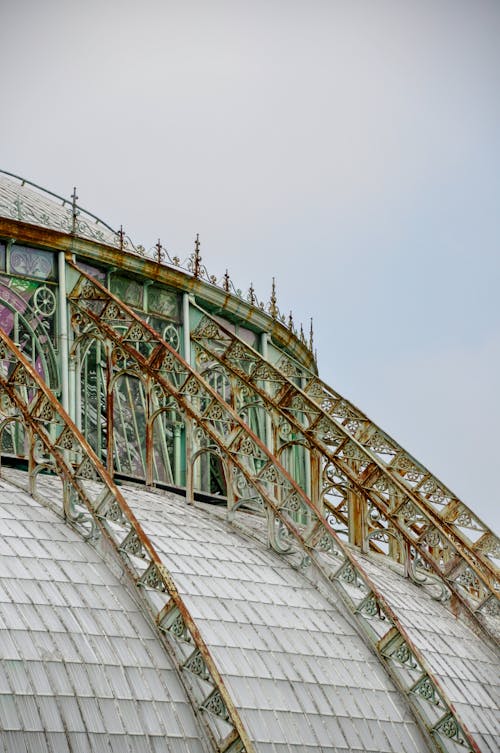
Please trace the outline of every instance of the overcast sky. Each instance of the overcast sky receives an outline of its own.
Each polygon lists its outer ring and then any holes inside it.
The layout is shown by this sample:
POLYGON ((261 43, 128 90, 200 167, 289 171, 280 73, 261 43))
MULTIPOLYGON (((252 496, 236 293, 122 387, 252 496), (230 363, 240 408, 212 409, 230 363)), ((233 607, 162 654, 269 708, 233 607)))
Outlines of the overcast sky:
POLYGON ((122 224, 136 242, 151 247, 159 237, 172 254, 187 255, 199 231, 203 259, 211 273, 221 276, 227 267, 236 284, 246 289, 252 280, 260 298, 268 298, 273 275, 277 278, 279 306, 306 324, 313 315, 321 376, 388 431, 496 529, 500 528, 498 497, 500 402, 499 204, 500 196, 500 2, 482 0, 201 0, 115 0, 0 0, 1 95, 0 166, 67 196, 76 184, 81 204, 116 227, 122 224))

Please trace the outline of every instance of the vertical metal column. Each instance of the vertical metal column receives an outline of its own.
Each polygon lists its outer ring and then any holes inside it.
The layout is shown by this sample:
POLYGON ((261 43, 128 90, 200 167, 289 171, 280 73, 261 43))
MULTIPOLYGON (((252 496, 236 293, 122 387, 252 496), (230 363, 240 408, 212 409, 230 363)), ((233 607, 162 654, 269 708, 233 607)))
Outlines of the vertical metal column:
POLYGON ((65 252, 60 251, 58 255, 58 275, 59 279, 58 283, 59 303, 59 345, 60 357, 61 379, 61 403, 65 411, 68 412, 69 404, 69 359, 68 336, 68 312, 66 292, 66 275, 65 252))
POLYGON ((182 481, 181 480, 181 432, 182 424, 176 421, 173 427, 174 460, 174 484, 177 486, 181 486, 182 481))
POLYGON ((112 378, 113 372, 113 364, 109 346, 106 350, 106 405, 107 427, 107 470, 112 479, 114 477, 114 395, 112 378))
POLYGON ((81 394, 82 390, 81 385, 81 360, 79 350, 75 355, 75 422, 80 431, 82 427, 81 420, 81 416, 82 412, 81 405, 81 394))
MULTIPOLYGON (((313 467, 313 449, 310 448, 309 452, 305 452, 305 491, 309 498, 313 501, 313 496, 318 498, 319 485, 318 472, 316 468, 317 463, 314 463, 314 470, 313 467), (314 475, 314 491, 313 489, 311 480, 314 475)), ((301 387, 303 390, 306 385, 306 377, 301 377, 301 387)))
MULTIPOLYGON (((273 439, 273 433, 272 420, 269 411, 266 411, 265 424, 265 436, 263 439, 264 443, 271 452, 275 451, 273 439)), ((262 332, 260 336, 260 343, 261 353, 264 359, 267 361, 269 360, 268 342, 268 335, 266 332, 262 332)))
MULTIPOLYGON (((186 415, 184 421, 185 443, 185 469, 186 503, 191 504, 194 500, 194 483, 192 461, 193 449, 192 445, 193 441, 193 434, 191 420, 186 415)), ((190 301, 188 293, 184 293, 182 299, 183 354, 184 360, 191 365, 191 348, 190 325, 190 301)), ((177 446, 180 451, 180 441, 174 444, 174 453, 177 446)), ((177 468, 178 464, 176 456, 174 456, 174 468, 177 468)))
POLYGON ((182 314, 183 336, 183 349, 184 351, 183 356, 185 361, 191 366, 191 352, 190 329, 190 303, 188 294, 184 292, 182 299, 182 314))
POLYGON ((192 459, 192 444, 193 440, 192 421, 187 415, 185 418, 185 439, 186 461, 186 500, 187 504, 192 504, 194 501, 193 468, 192 459))
POLYGON ((150 378, 147 378, 145 416, 146 421, 145 430, 145 474, 146 486, 150 487, 153 486, 153 454, 154 450, 153 443, 153 437, 154 425, 151 417, 154 411, 152 396, 152 387, 150 378))

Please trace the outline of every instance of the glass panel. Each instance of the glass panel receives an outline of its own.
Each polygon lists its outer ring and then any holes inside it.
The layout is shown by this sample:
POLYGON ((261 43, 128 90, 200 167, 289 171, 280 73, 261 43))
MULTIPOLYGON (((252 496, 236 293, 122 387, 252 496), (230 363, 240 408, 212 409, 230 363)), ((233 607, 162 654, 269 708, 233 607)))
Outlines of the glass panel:
POLYGON ((153 469, 155 481, 171 484, 174 482, 172 470, 174 461, 173 452, 173 430, 176 414, 172 411, 173 417, 172 419, 169 413, 161 413, 155 421, 153 431, 153 469))
POLYGON ((140 478, 145 476, 145 397, 144 388, 140 380, 125 375, 117 381, 114 391, 114 439, 115 461, 119 472, 140 478))
POLYGON ((148 291, 148 308, 149 312, 155 313, 168 318, 178 320, 178 298, 176 294, 161 288, 152 286, 148 291))
MULTIPOLYGON (((34 731, 42 729, 42 723, 38 713, 34 697, 26 695, 18 695, 16 698, 17 709, 24 729, 34 731)), ((35 749, 39 750, 41 749, 37 748, 35 749)))
POLYGON ((88 264, 84 262, 77 258, 77 263, 80 268, 84 270, 88 274, 100 282, 105 285, 107 276, 105 271, 97 268, 88 264))
POLYGON ((53 253, 31 248, 24 246, 13 245, 10 250, 9 257, 9 273, 14 274, 48 280, 56 280, 56 271, 55 254, 53 253))
POLYGON ((0 327, 14 340, 42 377, 54 390, 58 390, 57 360, 55 350, 57 343, 57 299, 56 288, 51 285, 44 285, 32 280, 0 276, 0 327))
POLYGON ((233 333, 251 347, 258 350, 259 338, 258 334, 240 325, 233 323, 222 317, 212 314, 215 320, 228 330, 233 333))
POLYGON ((8 695, 0 695, 0 725, 3 730, 8 730, 21 729, 22 727, 17 714, 13 696, 8 695))
POLYGON ((131 278, 119 276, 113 276, 111 279, 111 291, 121 300, 130 306, 142 308, 143 304, 143 286, 131 278))
POLYGON ((97 342, 90 347, 85 356, 81 370, 81 425, 86 438, 98 456, 104 459, 103 449, 106 443, 105 431, 106 419, 105 371, 101 344, 97 342))

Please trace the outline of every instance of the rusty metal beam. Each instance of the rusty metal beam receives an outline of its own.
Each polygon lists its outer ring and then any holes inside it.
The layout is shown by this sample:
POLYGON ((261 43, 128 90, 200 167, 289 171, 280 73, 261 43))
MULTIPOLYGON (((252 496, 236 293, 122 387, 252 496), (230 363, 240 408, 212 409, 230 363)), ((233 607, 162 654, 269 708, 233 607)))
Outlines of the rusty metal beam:
MULTIPOLYGON (((0 414, 23 424, 30 432, 30 491, 35 493, 37 474, 42 470, 52 470, 62 479, 64 491, 63 510, 66 519, 88 539, 101 534, 109 542, 135 584, 143 594, 150 588, 164 595, 165 603, 159 612, 143 595, 142 602, 161 630, 168 635, 174 644, 179 639, 178 628, 182 622, 183 642, 189 642, 202 658, 207 677, 219 699, 224 719, 231 731, 222 740, 217 740, 214 731, 205 719, 204 727, 215 751, 227 749, 228 741, 238 742, 237 749, 242 752, 253 753, 254 748, 229 692, 189 610, 177 589, 174 580, 118 488, 83 436, 35 370, 9 337, 0 328, 0 414), (99 481, 101 486, 96 490, 85 484, 89 481, 99 481), (167 615, 176 618, 166 624, 167 615)), ((177 651, 168 651, 176 663, 187 693, 199 717, 205 699, 193 699, 193 689, 184 676, 185 663, 179 662, 177 651)))
MULTIPOLYGON (((264 360, 262 356, 203 311, 204 317, 192 334, 193 341, 203 350, 205 366, 210 358, 244 383, 280 420, 288 421, 297 436, 301 437, 319 452, 326 462, 335 464, 358 492, 353 501, 359 507, 359 499, 368 498, 374 505, 433 569, 447 587, 451 589, 473 618, 485 606, 491 608, 491 599, 497 601, 499 588, 498 571, 486 556, 472 547, 425 499, 388 470, 376 455, 364 446, 349 429, 349 421, 355 419, 343 409, 343 421, 338 421, 332 413, 332 403, 321 402, 316 392, 308 384, 309 392, 296 386, 287 374, 264 360), (442 542, 448 545, 453 558, 441 562, 442 542), (418 516, 420 525, 418 533, 409 523, 418 516), (479 582, 483 585, 480 598, 475 597, 479 582), (467 579, 463 575, 471 570, 475 576, 467 579), (408 509, 414 514, 403 518, 408 509), (430 545, 435 538, 437 546, 430 545), (464 591, 470 598, 464 599, 464 591), (432 556, 435 549, 437 556, 432 556)), ((360 510, 354 517, 353 543, 360 544, 359 522, 360 510)), ((484 534, 499 547, 498 539, 484 525, 484 534)), ((489 628, 481 621, 482 628, 489 628)))
POLYGON ((469 751, 480 752, 470 732, 454 710, 441 684, 427 665, 426 661, 384 596, 378 590, 348 547, 344 544, 321 514, 274 456, 231 407, 198 373, 145 322, 115 296, 75 265, 81 276, 70 296, 74 311, 73 324, 80 336, 83 332, 102 340, 137 372, 146 375, 175 400, 182 411, 199 425, 238 471, 259 500, 268 520, 267 541, 281 554, 298 555, 301 568, 306 572, 313 563, 313 578, 320 578, 340 597, 355 619, 361 632, 369 640, 391 675, 400 686, 401 679, 381 653, 380 642, 389 630, 395 631, 416 660, 404 688, 416 718, 434 749, 440 730, 457 730, 460 740, 465 741, 469 751), (415 677, 415 668, 420 679, 426 678, 441 701, 444 715, 437 728, 433 714, 427 714, 416 695, 411 692, 415 677), (311 523, 305 531, 297 525, 293 515, 300 506, 309 513, 311 523), (248 458, 259 458, 264 465, 257 471, 248 463, 248 458), (450 724, 443 727, 444 719, 450 719, 450 724))

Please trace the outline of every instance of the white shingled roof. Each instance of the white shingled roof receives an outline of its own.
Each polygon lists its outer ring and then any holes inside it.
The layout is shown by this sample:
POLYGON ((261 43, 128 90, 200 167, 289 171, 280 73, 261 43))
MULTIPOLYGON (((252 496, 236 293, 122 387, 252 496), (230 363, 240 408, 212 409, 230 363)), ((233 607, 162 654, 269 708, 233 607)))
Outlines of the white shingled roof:
MULTIPOLYGON (((300 572, 245 531, 229 527, 220 508, 200 504, 186 507, 184 499, 172 494, 153 493, 137 486, 122 486, 122 492, 166 566, 197 625, 258 753, 346 753, 350 751, 377 753, 428 753, 429 748, 406 699, 357 629, 345 607, 327 598, 300 572)), ((127 679, 138 669, 136 682, 144 682, 141 658, 132 667, 125 657, 147 648, 147 671, 167 677, 167 690, 158 686, 152 701, 137 717, 136 742, 130 736, 126 739, 131 751, 157 751, 143 735, 150 724, 166 726, 166 718, 190 719, 189 751, 200 750, 194 719, 165 653, 125 588, 120 585, 93 549, 51 512, 2 481, 0 491, 0 536, 7 559, 0 575, 0 588, 6 595, 6 617, 28 603, 33 625, 8 625, 8 630, 16 630, 16 650, 24 662, 0 677, 0 724, 11 736, 31 734, 21 708, 8 701, 19 671, 26 673, 31 687, 46 679, 43 703, 57 727, 68 701, 54 678, 59 674, 76 673, 93 678, 96 670, 84 635, 73 635, 72 658, 65 657, 69 644, 52 637, 48 621, 54 611, 65 625, 99 625, 87 639, 93 645, 106 638, 107 651, 127 679), (59 654, 47 655, 46 647, 51 639, 57 643, 59 654), (12 705, 2 713, 3 699, 12 705), (157 714, 151 722, 145 713, 157 714)), ((357 554, 382 594, 388 599, 471 731, 481 752, 495 752, 498 688, 496 652, 446 606, 375 557, 357 554)), ((126 698, 114 685, 108 703, 88 699, 78 686, 68 692, 83 707, 93 703, 94 712, 79 721, 91 741, 89 752, 103 750, 96 730, 111 724, 105 714, 115 719, 117 736, 127 729, 126 698), (125 713, 120 723, 114 718, 125 713)), ((39 479, 39 491, 57 507, 57 481, 45 475, 39 479)), ((173 728, 167 731, 166 751, 185 751, 173 728)), ((104 661, 102 678, 113 673, 104 661)), ((5 470, 19 480, 25 473, 5 470)), ((39 735, 48 735, 42 724, 39 735)))

